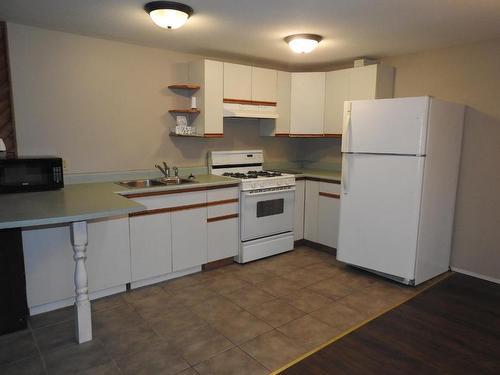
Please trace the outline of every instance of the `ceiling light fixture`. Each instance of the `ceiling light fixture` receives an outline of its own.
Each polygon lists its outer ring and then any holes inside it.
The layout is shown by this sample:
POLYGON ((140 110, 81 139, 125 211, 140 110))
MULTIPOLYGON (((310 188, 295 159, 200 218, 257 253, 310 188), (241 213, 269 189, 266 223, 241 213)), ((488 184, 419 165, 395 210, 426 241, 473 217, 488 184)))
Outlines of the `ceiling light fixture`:
POLYGON ((315 34, 296 34, 285 37, 284 40, 295 53, 304 54, 309 53, 315 49, 319 43, 323 38, 322 36, 315 34))
POLYGON ((154 23, 160 27, 168 29, 175 29, 179 28, 185 24, 190 16, 193 14, 193 8, 187 5, 181 3, 168 1, 153 1, 145 4, 144 9, 150 16, 154 23))

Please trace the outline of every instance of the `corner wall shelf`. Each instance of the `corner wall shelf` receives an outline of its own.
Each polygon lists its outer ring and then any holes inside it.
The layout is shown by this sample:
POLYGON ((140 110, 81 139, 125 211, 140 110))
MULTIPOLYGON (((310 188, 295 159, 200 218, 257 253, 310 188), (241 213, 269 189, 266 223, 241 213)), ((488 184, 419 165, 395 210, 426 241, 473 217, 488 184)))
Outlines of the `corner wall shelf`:
POLYGON ((168 111, 171 113, 200 113, 200 110, 196 108, 191 108, 189 109, 172 109, 168 111))
POLYGON ((174 90, 199 90, 201 86, 200 85, 192 84, 172 84, 174 85, 169 85, 168 88, 174 90))

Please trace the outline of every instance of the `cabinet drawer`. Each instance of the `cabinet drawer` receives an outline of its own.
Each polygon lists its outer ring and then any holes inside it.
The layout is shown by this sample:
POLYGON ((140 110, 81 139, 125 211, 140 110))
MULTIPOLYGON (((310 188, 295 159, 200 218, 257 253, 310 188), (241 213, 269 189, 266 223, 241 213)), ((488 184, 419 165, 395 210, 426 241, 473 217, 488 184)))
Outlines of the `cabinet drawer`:
POLYGON ((206 202, 207 191, 202 191, 200 192, 191 192, 185 193, 171 194, 152 196, 147 197, 133 198, 132 200, 145 206, 146 206, 147 210, 176 207, 180 206, 204 203, 206 202))
POLYGON ((239 203, 234 203, 224 204, 222 205, 208 206, 208 219, 232 214, 238 214, 239 210, 239 203))
POLYGON ((210 190, 207 191, 207 202, 211 202, 224 200, 231 199, 238 199, 239 197, 239 188, 237 187, 232 187, 228 188, 225 188, 210 190))
POLYGON ((330 194, 339 195, 341 190, 340 184, 320 182, 319 185, 319 194, 323 193, 330 194))

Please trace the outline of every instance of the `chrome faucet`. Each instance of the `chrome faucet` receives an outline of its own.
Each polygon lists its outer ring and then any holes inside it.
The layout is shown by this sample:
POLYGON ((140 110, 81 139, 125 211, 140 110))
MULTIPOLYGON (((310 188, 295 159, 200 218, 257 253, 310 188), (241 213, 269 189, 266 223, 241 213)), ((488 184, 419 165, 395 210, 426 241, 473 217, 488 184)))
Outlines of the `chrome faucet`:
POLYGON ((164 176, 164 177, 169 178, 170 176, 170 167, 165 163, 167 162, 163 162, 163 169, 160 165, 156 164, 155 163, 155 167, 161 171, 164 176))
POLYGON ((175 177, 179 177, 179 174, 178 167, 173 166, 175 167, 173 167, 174 175, 175 177))

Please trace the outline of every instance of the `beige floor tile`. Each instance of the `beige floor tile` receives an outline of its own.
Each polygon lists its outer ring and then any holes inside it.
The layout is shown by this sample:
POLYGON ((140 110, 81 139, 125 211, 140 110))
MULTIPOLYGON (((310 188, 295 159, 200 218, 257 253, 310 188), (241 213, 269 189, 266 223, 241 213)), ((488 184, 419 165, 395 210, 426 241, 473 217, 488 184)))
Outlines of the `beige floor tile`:
POLYGON ((332 303, 333 300, 306 288, 307 289, 301 289, 291 294, 282 297, 290 304, 298 309, 307 313, 314 311, 328 304, 332 303))
POLYGON ((230 317, 225 317, 211 323, 216 329, 235 344, 239 345, 273 329, 272 327, 265 322, 246 311, 241 312, 230 317))
POLYGON ((151 325, 152 329, 163 338, 170 340, 178 336, 187 330, 194 329, 207 325, 206 321, 202 319, 188 308, 184 308, 162 315, 162 319, 158 319, 153 323, 151 325))
POLYGON ((176 301, 173 296, 165 293, 166 294, 161 294, 153 295, 144 298, 134 303, 134 308, 141 316, 143 318, 153 323, 156 320, 161 320, 166 313, 171 313, 176 311, 180 309, 185 309, 185 307, 176 301))
POLYGON ((338 280, 337 281, 353 289, 359 290, 367 287, 378 280, 380 280, 380 278, 366 271, 355 269, 351 267, 345 267, 340 269, 343 271, 334 277, 338 280))
POLYGON ((326 342, 341 332, 338 328, 333 327, 309 315, 303 317, 292 321, 276 329, 293 340, 299 345, 303 347, 307 350, 311 350, 320 345, 326 342))
POLYGON ((307 268, 304 268, 282 275, 282 277, 290 281, 292 285, 293 285, 299 288, 303 288, 318 282, 322 280, 332 276, 325 275, 324 273, 314 272, 314 270, 307 268))
POLYGON ((248 308, 254 306, 259 305, 277 298, 257 287, 252 285, 253 286, 243 288, 228 294, 225 296, 233 302, 243 308, 248 308))
POLYGON ((226 297, 217 295, 209 299, 197 304, 191 306, 191 310, 200 318, 207 322, 211 322, 228 319, 242 311, 242 308, 234 303, 226 297))
POLYGON ((276 299, 253 307, 248 309, 248 311, 272 326, 276 328, 285 324, 292 320, 296 319, 304 315, 304 312, 298 309, 287 303, 287 301, 283 299, 276 299))
POLYGON ((210 358, 215 355, 228 349, 234 346, 229 340, 212 327, 207 325, 200 327, 187 329, 177 336, 167 340, 181 353, 183 357, 189 364, 194 365, 210 358))
POLYGON ((266 270, 262 269, 257 269, 254 267, 246 267, 246 265, 242 267, 237 271, 233 272, 232 274, 240 279, 252 284, 257 284, 278 276, 276 274, 266 270))
POLYGON ((151 286, 147 286, 131 290, 131 291, 122 294, 123 298, 129 303, 133 304, 137 304, 141 300, 152 295, 163 294, 164 290, 158 286, 155 285, 151 286))
POLYGON ((340 267, 333 265, 329 263, 325 263, 321 262, 323 263, 317 263, 307 267, 304 269, 308 272, 311 272, 315 274, 319 275, 324 279, 334 277, 338 275, 343 271, 340 267))
POLYGON ((173 291, 173 296, 172 300, 178 303, 183 304, 187 306, 191 306, 195 304, 200 303, 211 298, 213 298, 218 295, 214 292, 207 286, 202 283, 180 289, 182 290, 173 291))
POLYGON ((164 290, 170 292, 184 288, 190 286, 195 285, 201 282, 202 281, 190 275, 186 275, 188 276, 185 276, 166 281, 158 285, 164 290))
POLYGON ((323 307, 311 313, 309 315, 343 331, 347 330, 355 326, 368 319, 370 314, 366 313, 362 313, 338 302, 334 302, 323 307))
POLYGON ((196 371, 191 367, 178 373, 175 375, 198 375, 200 374, 196 371))
POLYGON ((251 284, 235 276, 231 273, 228 273, 212 279, 205 282, 204 285, 208 286, 211 290, 215 292, 223 295, 234 291, 251 285, 251 284))
POLYGON ((347 306, 352 309, 356 310, 364 314, 368 314, 373 315, 378 314, 394 306, 395 304, 393 296, 389 296, 385 295, 381 296, 380 293, 372 293, 374 292, 367 293, 365 290, 361 290, 343 298, 337 301, 347 306))
POLYGON ((238 348, 233 348, 213 357, 212 358, 197 365, 195 368, 198 373, 202 375, 263 375, 268 373, 267 369, 240 349, 238 348))
POLYGON ((118 365, 124 374, 144 375, 151 374, 175 374, 185 369, 189 368, 189 364, 183 359, 179 353, 174 350, 171 346, 163 342, 160 344, 150 345, 135 353, 123 357, 117 360, 118 365))
POLYGON ((353 293, 355 290, 338 281, 336 277, 332 278, 326 279, 311 285, 305 288, 326 297, 335 300, 342 298, 348 295, 353 293))
POLYGON ((278 276, 278 277, 273 278, 261 283, 257 284, 257 286, 266 292, 277 297, 279 297, 290 294, 295 292, 300 289, 294 285, 290 280, 278 276))
POLYGON ((281 367, 298 357, 305 352, 304 348, 298 346, 296 342, 283 334, 277 330, 273 330, 258 337, 244 344, 240 348, 266 367, 268 370, 273 371, 281 367))

